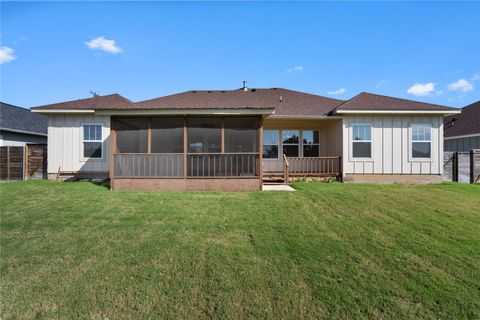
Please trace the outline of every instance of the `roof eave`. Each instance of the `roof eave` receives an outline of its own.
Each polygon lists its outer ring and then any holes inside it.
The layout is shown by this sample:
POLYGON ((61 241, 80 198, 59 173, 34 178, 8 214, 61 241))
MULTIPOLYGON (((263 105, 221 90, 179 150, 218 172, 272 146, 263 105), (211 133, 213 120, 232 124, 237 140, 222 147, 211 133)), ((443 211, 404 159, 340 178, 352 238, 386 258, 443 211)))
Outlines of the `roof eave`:
POLYGON ((102 110, 95 110, 95 115, 164 115, 233 115, 270 115, 274 113, 274 108, 270 108, 246 109, 245 108, 239 109, 208 109, 203 109, 124 109, 102 110))
POLYGON ((457 114, 461 113, 461 110, 376 110, 368 109, 364 110, 356 109, 336 109, 333 114, 391 114, 435 114, 447 116, 448 115, 457 114))
POLYGON ((1 132, 2 131, 6 131, 16 133, 32 135, 43 136, 47 137, 47 133, 42 133, 30 131, 15 129, 8 128, 2 127, 0 127, 1 132))
POLYGON ((91 109, 43 109, 33 108, 32 107, 31 112, 35 113, 44 114, 66 114, 64 113, 73 114, 86 114, 84 113, 90 114, 95 113, 95 110, 91 109))

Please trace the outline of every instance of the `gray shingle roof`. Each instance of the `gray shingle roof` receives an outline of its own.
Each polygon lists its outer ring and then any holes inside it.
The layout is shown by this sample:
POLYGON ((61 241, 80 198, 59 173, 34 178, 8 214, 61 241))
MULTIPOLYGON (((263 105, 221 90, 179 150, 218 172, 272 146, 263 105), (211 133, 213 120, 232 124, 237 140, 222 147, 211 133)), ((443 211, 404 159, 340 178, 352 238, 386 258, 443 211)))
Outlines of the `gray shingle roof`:
POLYGON ((47 134, 47 129, 48 121, 46 116, 38 114, 33 113, 28 109, 23 108, 11 105, 6 103, 0 102, 0 128, 3 130, 9 130, 22 131, 43 134, 47 134))
POLYGON ((449 111, 456 110, 458 109, 439 105, 404 99, 369 93, 363 92, 339 105, 335 110, 383 110, 410 111, 449 111))
POLYGON ((459 136, 473 134, 480 134, 480 100, 463 108, 460 114, 449 116, 444 119, 444 136, 446 137, 459 136))

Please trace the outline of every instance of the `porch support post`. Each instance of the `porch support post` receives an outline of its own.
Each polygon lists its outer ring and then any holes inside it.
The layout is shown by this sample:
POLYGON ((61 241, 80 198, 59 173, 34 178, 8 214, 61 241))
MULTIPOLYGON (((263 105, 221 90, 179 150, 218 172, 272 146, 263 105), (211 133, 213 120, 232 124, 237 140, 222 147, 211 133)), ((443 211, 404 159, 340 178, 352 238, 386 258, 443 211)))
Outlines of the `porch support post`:
POLYGON ((259 137, 258 149, 259 153, 259 167, 260 185, 260 189, 262 188, 263 182, 263 116, 259 116, 259 127, 258 131, 259 137))
POLYGON ((116 147, 117 149, 116 142, 116 132, 114 126, 114 121, 112 117, 111 116, 110 123, 110 160, 109 170, 110 184, 110 189, 114 191, 114 164, 115 166, 114 159, 114 155, 116 152, 116 147))
POLYGON ((151 153, 151 144, 152 140, 151 129, 151 122, 152 124, 151 117, 148 121, 147 134, 147 153, 151 153))
POLYGON ((224 118, 221 118, 221 152, 222 154, 225 153, 225 143, 224 132, 225 134, 224 125, 224 118))
POLYGON ((184 117, 184 124, 183 128, 184 136, 183 146, 184 152, 184 179, 187 179, 187 119, 188 118, 184 117))

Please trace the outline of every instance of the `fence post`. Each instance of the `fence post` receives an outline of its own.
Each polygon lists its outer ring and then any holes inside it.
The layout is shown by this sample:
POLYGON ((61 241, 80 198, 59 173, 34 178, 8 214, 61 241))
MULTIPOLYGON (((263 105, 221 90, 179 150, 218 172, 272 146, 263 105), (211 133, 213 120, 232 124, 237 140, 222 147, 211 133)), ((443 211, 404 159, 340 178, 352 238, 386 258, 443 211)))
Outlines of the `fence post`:
POLYGON ((475 161, 475 154, 473 149, 471 149, 470 152, 470 183, 475 183, 476 174, 475 172, 476 168, 475 161))
POLYGON ((7 146, 7 180, 9 181, 11 180, 10 173, 10 146, 7 146))
POLYGON ((453 156, 452 167, 453 172, 452 174, 452 178, 453 182, 458 182, 458 152, 454 152, 452 156, 453 156))

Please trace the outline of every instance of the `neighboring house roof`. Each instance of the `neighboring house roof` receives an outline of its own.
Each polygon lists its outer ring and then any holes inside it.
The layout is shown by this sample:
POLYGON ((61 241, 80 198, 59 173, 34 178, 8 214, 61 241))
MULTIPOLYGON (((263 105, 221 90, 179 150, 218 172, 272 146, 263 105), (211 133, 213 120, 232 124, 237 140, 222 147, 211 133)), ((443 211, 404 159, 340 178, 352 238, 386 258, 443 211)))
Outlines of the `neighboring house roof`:
POLYGON ((249 89, 247 92, 241 89, 233 90, 214 90, 190 91, 158 98, 137 102, 136 105, 143 109, 275 109, 275 115, 325 115, 343 101, 306 93, 278 88, 272 88, 270 89, 249 89))
POLYGON ((452 108, 439 105, 404 99, 380 95, 363 92, 338 106, 335 110, 336 113, 343 110, 376 111, 448 111, 457 110, 456 108, 452 108))
POLYGON ((74 100, 70 101, 46 105, 32 108, 32 109, 37 110, 64 110, 81 109, 94 110, 117 109, 123 109, 138 108, 134 103, 118 94, 115 93, 103 96, 98 96, 90 98, 74 100))
POLYGON ((0 128, 1 130, 32 134, 41 135, 46 135, 47 133, 48 118, 42 115, 33 113, 28 109, 23 108, 12 105, 6 103, 0 102, 0 128))
POLYGON ((359 112, 388 111, 401 112, 405 111, 426 112, 440 112, 451 113, 458 109, 426 103, 366 93, 362 93, 346 101, 339 100, 302 92, 279 88, 259 89, 251 89, 245 90, 241 89, 234 90, 194 90, 143 101, 133 102, 117 94, 96 97, 54 104, 32 108, 34 110, 50 110, 54 111, 69 110, 117 110, 134 111, 143 110, 160 110, 164 112, 179 110, 219 110, 241 109, 264 110, 272 110, 274 116, 328 116, 335 112, 341 113, 354 110, 359 112))
POLYGON ((464 136, 465 135, 480 134, 480 100, 463 108, 461 113, 456 115, 447 116, 444 120, 444 137, 464 136))

